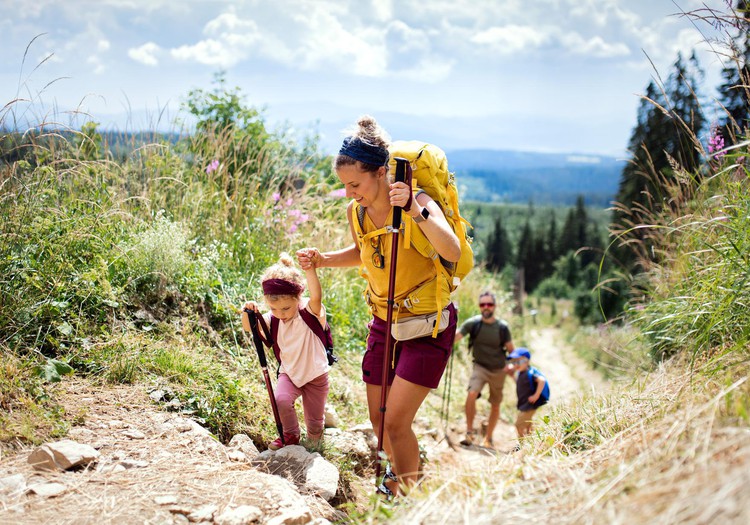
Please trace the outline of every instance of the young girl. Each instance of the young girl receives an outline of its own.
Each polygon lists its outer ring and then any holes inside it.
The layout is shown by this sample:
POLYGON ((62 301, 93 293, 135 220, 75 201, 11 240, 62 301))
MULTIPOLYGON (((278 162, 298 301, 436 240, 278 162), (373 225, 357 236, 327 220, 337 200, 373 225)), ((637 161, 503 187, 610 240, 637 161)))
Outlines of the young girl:
MULTIPOLYGON (((267 446, 272 450, 277 450, 286 445, 294 445, 300 443, 300 428, 294 405, 297 398, 302 397, 308 444, 316 446, 322 437, 324 426, 324 410, 329 387, 328 375, 329 367, 326 351, 322 341, 312 330, 301 316, 300 311, 305 309, 313 314, 322 327, 326 327, 326 313, 322 301, 322 290, 315 268, 305 269, 305 276, 294 267, 293 259, 284 252, 278 262, 266 270, 261 279, 265 302, 271 311, 263 316, 269 327, 273 316, 279 320, 276 342, 280 351, 280 371, 275 392, 275 396, 284 433, 284 444, 279 437, 267 446), (302 298, 306 280, 309 293, 309 299, 302 298)), ((255 312, 259 311, 258 303, 249 300, 244 307, 255 312)))

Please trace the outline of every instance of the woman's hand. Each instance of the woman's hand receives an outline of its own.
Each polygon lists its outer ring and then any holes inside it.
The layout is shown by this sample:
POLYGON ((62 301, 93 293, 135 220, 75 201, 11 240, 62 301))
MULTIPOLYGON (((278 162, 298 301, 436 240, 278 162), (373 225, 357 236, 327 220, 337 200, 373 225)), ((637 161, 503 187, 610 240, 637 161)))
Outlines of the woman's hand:
POLYGON ((295 252, 300 266, 304 270, 308 270, 318 268, 320 265, 322 260, 322 256, 317 248, 306 248, 295 252))
MULTIPOLYGON (((395 182, 390 184, 390 189, 389 194, 391 206, 403 207, 410 202, 409 201, 412 195, 412 188, 403 182, 395 182)), ((404 209, 407 213, 409 210, 404 209)))

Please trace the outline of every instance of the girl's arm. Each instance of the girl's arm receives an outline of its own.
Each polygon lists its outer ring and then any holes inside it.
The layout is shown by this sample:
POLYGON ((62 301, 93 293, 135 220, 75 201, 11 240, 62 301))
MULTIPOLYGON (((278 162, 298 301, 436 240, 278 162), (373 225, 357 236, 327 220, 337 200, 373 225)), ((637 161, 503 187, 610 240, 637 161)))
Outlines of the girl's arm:
MULTIPOLYGON (((426 207, 430 214, 427 219, 417 224, 439 255, 448 262, 457 262, 461 255, 461 250, 459 240, 448 223, 438 204, 427 193, 420 193, 412 202, 410 209, 403 211, 413 218, 419 215, 422 207, 426 207)), ((411 187, 401 182, 391 184, 390 197, 391 206, 404 206, 412 192, 411 187)))
POLYGON ((319 316, 322 309, 322 289, 315 267, 305 270, 308 291, 310 297, 308 305, 313 314, 319 316))
POLYGON ((306 271, 310 268, 331 267, 345 267, 358 266, 360 263, 360 252, 357 237, 352 224, 352 215, 353 203, 350 202, 347 209, 347 215, 349 223, 350 233, 354 242, 349 247, 339 250, 322 253, 316 248, 308 248, 297 252, 298 261, 302 269, 306 271))

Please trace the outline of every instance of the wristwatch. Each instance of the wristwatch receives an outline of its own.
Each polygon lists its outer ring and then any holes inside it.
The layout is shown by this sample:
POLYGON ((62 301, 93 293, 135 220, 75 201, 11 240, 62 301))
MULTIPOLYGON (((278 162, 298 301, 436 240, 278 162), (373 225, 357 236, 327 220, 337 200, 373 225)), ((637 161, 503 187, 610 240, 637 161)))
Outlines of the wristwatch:
POLYGON ((429 211, 426 207, 422 207, 421 211, 420 212, 416 217, 412 217, 414 221, 414 222, 419 223, 423 222, 428 219, 429 215, 429 211))

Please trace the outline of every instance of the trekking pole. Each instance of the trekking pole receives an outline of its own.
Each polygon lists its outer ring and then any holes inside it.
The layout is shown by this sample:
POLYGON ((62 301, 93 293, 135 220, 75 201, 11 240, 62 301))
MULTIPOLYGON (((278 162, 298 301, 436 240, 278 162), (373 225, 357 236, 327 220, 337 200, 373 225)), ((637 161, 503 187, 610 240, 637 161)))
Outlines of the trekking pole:
MULTIPOLYGON (((381 384, 380 415, 380 424, 378 430, 378 437, 376 471, 376 486, 381 473, 381 454, 383 449, 386 403, 393 348, 391 333, 391 326, 393 315, 395 288, 395 275, 398 251, 398 241, 401 222, 402 207, 396 206, 393 211, 393 224, 386 229, 392 234, 391 257, 389 271, 386 329, 385 337, 386 345, 384 354, 381 384)), ((411 167, 407 159, 395 157, 396 165, 395 182, 408 182, 411 189, 411 167)), ((410 198, 407 204, 411 202, 410 198)))
POLYGON ((269 396, 276 425, 282 444, 285 444, 282 425, 276 401, 267 366, 267 361, 262 339, 258 330, 258 322, 262 326, 266 340, 272 343, 270 334, 262 316, 249 309, 246 308, 242 310, 246 314, 243 318, 243 326, 245 330, 251 332, 266 386, 269 396))

